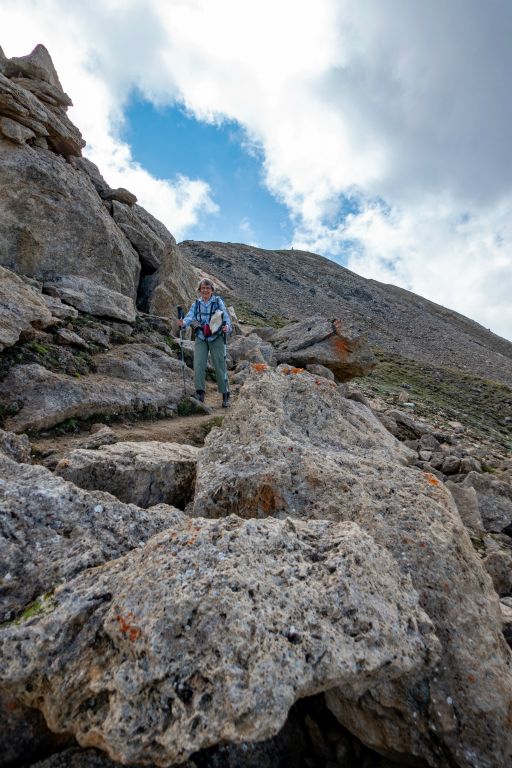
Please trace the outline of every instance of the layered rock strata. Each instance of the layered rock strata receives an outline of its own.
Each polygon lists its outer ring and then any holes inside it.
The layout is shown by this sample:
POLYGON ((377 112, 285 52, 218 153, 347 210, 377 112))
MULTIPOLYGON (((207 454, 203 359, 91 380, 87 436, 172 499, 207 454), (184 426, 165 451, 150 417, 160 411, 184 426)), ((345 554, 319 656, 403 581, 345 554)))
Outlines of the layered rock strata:
POLYGON ((143 344, 134 344, 118 346, 110 352, 98 355, 95 360, 97 373, 77 378, 64 374, 54 373, 37 364, 14 366, 0 385, 0 396, 8 407, 15 413, 5 420, 6 429, 16 432, 47 429, 73 417, 83 419, 94 416, 117 416, 123 413, 136 413, 150 415, 161 413, 169 416, 176 413, 178 405, 184 394, 183 385, 183 375, 192 392, 192 373, 189 368, 183 369, 179 361, 163 350, 143 344))
POLYGON ((195 274, 181 254, 173 237, 164 226, 136 203, 136 196, 126 190, 110 188, 95 165, 80 155, 86 143, 65 112, 72 102, 64 92, 48 52, 41 44, 28 56, 6 59, 3 55, 0 73, 0 185, 4 192, 0 204, 0 264, 20 274, 38 278, 52 287, 57 283, 73 297, 74 307, 82 294, 87 306, 78 307, 94 313, 97 302, 100 316, 133 320, 136 303, 144 311, 166 315, 173 314, 175 305, 186 302, 194 293, 195 274))

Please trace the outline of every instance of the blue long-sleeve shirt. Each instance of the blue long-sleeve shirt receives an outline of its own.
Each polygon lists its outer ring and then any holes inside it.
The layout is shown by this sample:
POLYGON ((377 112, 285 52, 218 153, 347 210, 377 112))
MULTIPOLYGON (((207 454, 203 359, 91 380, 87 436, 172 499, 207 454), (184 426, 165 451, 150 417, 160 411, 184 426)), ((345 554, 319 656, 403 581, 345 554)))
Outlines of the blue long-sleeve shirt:
MULTIPOLYGON (((223 324, 228 325, 228 332, 232 333, 232 323, 224 302, 221 297, 213 294, 206 303, 201 299, 196 300, 192 305, 188 312, 183 319, 183 327, 185 328, 191 325, 194 321, 198 321, 201 326, 210 322, 211 316, 217 309, 222 312, 223 324)), ((196 337, 200 339, 205 340, 201 327, 196 330, 196 337)), ((211 341, 219 335, 215 333, 214 337, 207 337, 206 341, 211 341)))

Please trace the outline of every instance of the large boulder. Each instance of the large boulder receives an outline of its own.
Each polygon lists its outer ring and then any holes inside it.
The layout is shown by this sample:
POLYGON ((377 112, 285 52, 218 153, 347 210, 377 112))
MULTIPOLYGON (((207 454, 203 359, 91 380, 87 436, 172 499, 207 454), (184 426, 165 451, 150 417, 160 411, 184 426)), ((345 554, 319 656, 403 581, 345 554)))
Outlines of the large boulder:
POLYGON ((371 688, 429 666, 436 656, 438 644, 430 622, 418 605, 418 596, 393 558, 354 523, 308 522, 285 520, 242 521, 234 516, 223 520, 190 520, 175 513, 170 529, 152 538, 145 547, 100 568, 90 570, 53 592, 51 609, 25 621, 0 628, 1 682, 5 690, 40 708, 53 731, 74 734, 82 747, 101 747, 114 760, 128 765, 141 761, 161 766, 182 761, 198 750, 219 743, 263 740, 279 732, 292 705, 299 698, 338 686, 358 697, 371 688))
POLYGON ((0 184, 3 193, 0 202, 0 264, 20 274, 36 277, 50 284, 65 278, 71 285, 64 286, 73 293, 72 305, 87 311, 105 316, 127 319, 126 312, 132 316, 135 301, 145 311, 161 315, 174 314, 176 304, 185 304, 193 295, 195 278, 192 268, 180 252, 173 237, 164 226, 141 207, 135 205, 136 196, 124 189, 112 190, 94 164, 79 155, 86 143, 65 112, 72 101, 64 92, 48 52, 42 45, 27 56, 8 59, 2 54, 0 72, 0 184))
POLYGON ((15 274, 9 270, 0 267, 0 352, 3 348, 14 345, 19 339, 22 332, 32 327, 46 327, 52 324, 52 315, 38 291, 27 285, 15 274))
POLYGON ((485 530, 498 533, 512 524, 512 484, 494 478, 492 474, 485 474, 472 471, 467 476, 463 482, 462 487, 466 489, 474 489, 478 502, 478 509, 485 530))
POLYGON ((44 281, 44 291, 52 297, 57 298, 81 311, 100 317, 111 318, 131 323, 136 319, 135 303, 133 298, 117 291, 110 289, 87 277, 81 277, 74 275, 59 275, 52 280, 44 281))
POLYGON ((20 464, 0 453, 0 542, 2 553, 0 568, 0 622, 11 620, 26 611, 27 616, 46 611, 51 604, 51 592, 58 585, 85 569, 115 558, 146 541, 149 537, 167 526, 172 509, 163 505, 150 513, 135 506, 123 504, 108 493, 83 491, 41 466, 20 464), (27 608, 33 600, 37 603, 27 608))
POLYGON ((276 364, 276 358, 274 350, 271 344, 262 340, 256 333, 252 333, 246 336, 242 335, 237 335, 229 339, 228 345, 230 358, 234 367, 244 360, 252 363, 274 365, 276 364))
POLYGON ((196 279, 193 269, 182 255, 174 238, 164 225, 138 204, 130 207, 119 202, 112 202, 112 217, 139 255, 142 267, 143 278, 139 289, 138 302, 141 310, 157 315, 168 315, 174 313, 176 305, 187 304, 194 294, 196 279))
POLYGON ((355 377, 367 375, 375 366, 377 361, 370 348, 366 335, 361 333, 358 328, 353 328, 339 320, 333 321, 321 316, 315 316, 287 326, 273 333, 269 339, 276 349, 277 362, 303 367, 314 364, 322 365, 332 370, 339 381, 347 381, 355 377))
POLYGON ((186 444, 152 442, 121 442, 101 447, 96 450, 76 449, 65 455, 56 466, 55 472, 80 487, 107 491, 126 503, 132 503, 144 508, 165 502, 181 509, 190 501, 194 491, 196 465, 199 448, 186 444))
POLYGON ((68 419, 83 419, 95 416, 117 416, 124 413, 135 413, 151 415, 162 413, 169 416, 176 413, 178 405, 183 396, 183 369, 190 392, 193 390, 192 373, 188 368, 182 369, 179 361, 160 349, 143 344, 128 344, 96 357, 97 373, 76 378, 72 376, 51 372, 38 364, 18 365, 11 368, 7 376, 0 384, 0 396, 8 408, 18 411, 4 421, 6 429, 16 432, 38 431, 52 427, 68 419))
POLYGON ((398 684, 378 685, 360 698, 339 687, 328 693, 328 705, 344 725, 369 746, 384 753, 422 760, 433 766, 505 766, 511 757, 508 720, 512 699, 510 655, 503 638, 497 595, 475 552, 450 495, 436 477, 405 465, 408 453, 382 426, 365 405, 346 399, 332 382, 282 367, 275 371, 254 368, 221 428, 211 431, 199 460, 193 514, 220 517, 233 512, 246 517, 276 516, 309 519, 354 520, 394 556, 402 571, 410 576, 420 595, 421 604, 433 622, 442 645, 442 663, 398 684))
POLYGON ((0 264, 16 272, 51 282, 65 275, 86 278, 104 289, 119 293, 135 301, 140 271, 140 264, 137 254, 113 221, 94 188, 85 175, 74 168, 53 152, 28 146, 20 147, 0 138, 0 182, 3 192, 0 202, 0 264))

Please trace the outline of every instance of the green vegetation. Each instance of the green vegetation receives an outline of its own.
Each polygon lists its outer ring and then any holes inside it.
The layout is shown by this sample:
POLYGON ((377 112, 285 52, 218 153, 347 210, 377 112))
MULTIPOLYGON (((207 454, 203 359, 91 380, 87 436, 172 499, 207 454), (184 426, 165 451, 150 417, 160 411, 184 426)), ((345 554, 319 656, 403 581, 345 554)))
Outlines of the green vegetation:
POLYGON ((181 417, 189 416, 195 414, 203 414, 204 410, 200 406, 196 405, 192 399, 188 396, 184 396, 178 404, 177 411, 177 415, 181 417))
POLYGON ((199 440, 199 444, 204 444, 204 441, 207 436, 212 430, 214 428, 223 426, 224 415, 219 415, 214 417, 209 421, 201 426, 201 435, 199 440))
POLYGON ((270 326, 277 329, 284 327, 290 322, 287 318, 275 315, 268 315, 255 309, 247 302, 234 298, 225 301, 228 304, 233 304, 237 317, 240 322, 259 327, 266 327, 270 326))
POLYGON ((34 351, 43 356, 45 356, 49 351, 48 347, 40 343, 35 340, 33 340, 27 343, 26 348, 34 351))
POLYGON ((508 450, 512 449, 512 424, 504 422, 505 415, 512 413, 512 389, 500 383, 451 368, 443 368, 407 358, 379 349, 373 349, 379 361, 374 371, 365 378, 357 380, 361 390, 371 396, 375 393, 391 405, 398 407, 398 393, 405 387, 410 396, 409 400, 415 404, 414 415, 428 420, 442 428, 449 421, 460 421, 476 439, 490 441, 508 450))
POLYGON ((16 624, 18 625, 35 617, 49 614, 55 609, 57 604, 54 595, 54 591, 50 590, 27 605, 23 612, 15 619, 3 623, 4 627, 11 624, 16 624))

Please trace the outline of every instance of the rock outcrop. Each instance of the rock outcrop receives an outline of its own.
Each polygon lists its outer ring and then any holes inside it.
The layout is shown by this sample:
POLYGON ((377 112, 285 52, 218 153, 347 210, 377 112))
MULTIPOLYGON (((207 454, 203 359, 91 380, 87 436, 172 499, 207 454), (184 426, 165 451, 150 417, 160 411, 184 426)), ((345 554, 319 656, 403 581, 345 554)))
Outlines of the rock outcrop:
POLYGON ((466 533, 449 493, 435 476, 404 465, 410 453, 383 430, 381 424, 366 407, 343 397, 334 383, 282 366, 276 372, 256 366, 242 389, 240 399, 226 419, 223 431, 215 430, 207 437, 205 448, 199 460, 196 493, 191 514, 218 518, 234 512, 245 517, 315 518, 355 521, 394 556, 404 573, 409 574, 421 597, 421 604, 433 622, 442 645, 442 662, 434 669, 395 686, 391 683, 379 686, 358 698, 339 688, 328 693, 328 705, 346 727, 381 753, 414 755, 434 766, 506 765, 511 753, 506 724, 512 700, 509 652, 503 641, 497 598, 466 533))
POLYGON ((171 528, 150 540, 144 548, 80 576, 54 592, 48 612, 0 630, 0 650, 3 660, 0 678, 6 690, 21 697, 27 705, 37 702, 52 730, 74 734, 82 746, 99 746, 121 763, 148 762, 163 766, 182 761, 198 749, 227 741, 257 741, 278 733, 295 699, 340 685, 358 697, 370 688, 428 666, 437 652, 437 643, 408 576, 403 575, 395 561, 354 523, 308 522, 295 521, 190 520, 175 514, 171 528))
POLYGON ((169 504, 181 509, 189 502, 194 492, 196 465, 199 449, 195 446, 154 442, 137 442, 117 443, 94 450, 80 449, 72 451, 61 459, 55 468, 55 472, 80 487, 91 490, 103 490, 109 492, 125 503, 132 503, 144 508, 163 503, 169 504))
POLYGON ((0 267, 0 350, 17 342, 22 332, 33 326, 43 328, 52 324, 52 315, 41 296, 37 291, 25 284, 19 277, 9 270, 0 267))
MULTIPOLYGON (((155 415, 162 413, 169 416, 176 413, 178 405, 183 396, 183 372, 179 361, 160 349, 142 344, 128 344, 96 357, 97 373, 77 378, 64 374, 54 373, 37 364, 14 366, 0 385, 0 396, 14 414, 5 420, 6 429, 16 432, 47 429, 68 419, 76 419, 132 413, 155 415)), ((185 375, 192 390, 192 373, 187 367, 185 375)))
POLYGON ((0 453, 0 510, 0 540, 2 555, 0 566, 0 623, 11 620, 26 610, 28 616, 47 610, 52 604, 51 592, 55 587, 83 570, 120 556, 131 548, 138 547, 152 535, 168 525, 172 508, 162 506, 150 513, 131 505, 124 505, 108 493, 84 491, 56 476, 42 466, 19 464, 0 453), (36 604, 28 609, 29 604, 35 600, 36 604))
POLYGON ((186 302, 193 294, 195 279, 193 270, 182 257, 174 239, 164 226, 142 208, 135 205, 136 197, 125 189, 112 190, 94 164, 80 156, 85 142, 65 112, 72 102, 64 92, 47 50, 39 44, 29 56, 4 59, 0 76, 0 182, 3 192, 0 202, 0 264, 20 274, 39 278, 55 290, 55 282, 69 294, 65 300, 86 311, 123 319, 133 319, 136 304, 145 311, 165 315, 174 314, 174 305, 186 302))
POLYGON ((377 362, 368 343, 367 336, 360 331, 339 320, 332 321, 318 315, 287 326, 271 335, 270 340, 276 349, 277 362, 303 367, 310 365, 322 365, 330 369, 339 381, 347 381, 358 376, 364 376, 374 368, 377 362))

